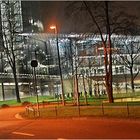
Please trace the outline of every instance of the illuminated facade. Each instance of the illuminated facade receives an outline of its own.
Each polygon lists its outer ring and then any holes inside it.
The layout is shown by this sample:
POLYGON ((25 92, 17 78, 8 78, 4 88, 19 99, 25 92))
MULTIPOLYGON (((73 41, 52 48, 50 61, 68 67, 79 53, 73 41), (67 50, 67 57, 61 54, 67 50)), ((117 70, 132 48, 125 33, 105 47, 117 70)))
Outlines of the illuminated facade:
POLYGON ((0 1, 1 5, 1 18, 2 26, 2 30, 6 30, 6 25, 8 29, 9 24, 8 26, 8 22, 9 18, 11 21, 11 18, 16 25, 15 26, 15 30, 18 34, 19 33, 23 31, 22 16, 21 1, 22 0, 14 0, 10 1, 12 0, 7 1, 9 0, 6 1, 2 0, 0 1), (11 13, 11 17, 8 16, 8 12, 11 13))
MULTIPOLYGON (((100 36, 91 34, 60 34, 58 35, 59 41, 59 47, 61 56, 61 66, 64 80, 68 80, 70 76, 71 77, 76 74, 78 75, 79 79, 83 79, 82 78, 83 75, 87 84, 88 83, 88 79, 92 79, 92 89, 94 89, 94 86, 98 84, 102 84, 102 86, 104 86, 105 74, 104 57, 104 53, 101 41, 100 36)), ((125 81, 125 77, 127 78, 127 82, 130 82, 130 71, 127 66, 122 59, 122 57, 127 59, 130 60, 130 55, 131 55, 128 51, 124 51, 128 49, 129 48, 124 48, 125 44, 122 45, 123 40, 125 43, 132 42, 137 42, 137 46, 139 46, 139 36, 127 39, 126 40, 124 36, 113 35, 113 40, 116 40, 113 43, 112 58, 113 58, 112 62, 113 80, 113 86, 119 83, 120 85, 124 83, 125 81), (122 38, 121 42, 118 38, 122 38), (125 50, 120 51, 120 48, 125 50), (120 52, 117 51, 119 50, 120 52)), ((30 38, 30 42, 33 46, 31 39, 34 40, 34 43, 45 51, 46 55, 46 60, 47 70, 46 74, 53 75, 59 75, 58 62, 58 58, 56 48, 56 38, 54 34, 22 34, 22 36, 26 36, 26 37, 30 38)), ((137 48, 132 55, 138 58, 134 61, 133 71, 134 75, 137 74, 140 69, 140 57, 138 52, 139 48, 137 48)), ((79 82, 79 87, 81 84, 80 90, 83 91, 83 84, 79 82)), ((139 79, 139 75, 137 75, 137 79, 139 79)), ((87 92, 88 90, 88 86, 86 86, 87 92)), ((129 51, 131 51, 130 46, 129 51)))

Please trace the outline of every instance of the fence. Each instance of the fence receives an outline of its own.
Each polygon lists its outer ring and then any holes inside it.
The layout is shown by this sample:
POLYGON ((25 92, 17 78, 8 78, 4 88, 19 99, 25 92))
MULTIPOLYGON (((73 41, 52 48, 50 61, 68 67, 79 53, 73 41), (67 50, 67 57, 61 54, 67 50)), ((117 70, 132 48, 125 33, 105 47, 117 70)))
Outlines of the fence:
MULTIPOLYGON (((48 106, 40 105, 39 114, 41 118, 46 118, 63 117, 76 117, 93 116, 105 116, 122 117, 140 117, 140 106, 133 105, 126 103, 126 105, 120 106, 106 105, 102 103, 102 104, 95 106, 74 106, 70 105, 66 106, 48 106)), ((30 119, 31 116, 32 117, 37 117, 37 112, 35 108, 36 107, 30 107, 26 108, 26 113, 30 119)))

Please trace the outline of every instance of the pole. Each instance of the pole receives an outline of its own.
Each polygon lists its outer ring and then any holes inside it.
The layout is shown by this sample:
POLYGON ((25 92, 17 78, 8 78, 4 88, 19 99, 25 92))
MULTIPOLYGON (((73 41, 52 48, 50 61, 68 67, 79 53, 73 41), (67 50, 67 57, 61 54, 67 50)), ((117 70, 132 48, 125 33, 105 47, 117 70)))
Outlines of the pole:
POLYGON ((83 81, 84 91, 85 101, 86 106, 87 104, 87 94, 85 86, 84 74, 82 74, 83 81))
POLYGON ((74 87, 76 96, 76 101, 78 107, 80 105, 79 98, 79 93, 78 80, 77 72, 78 64, 77 66, 78 60, 77 56, 78 58, 77 52, 77 48, 75 44, 75 53, 76 51, 75 56, 75 63, 74 61, 75 68, 75 72, 74 79, 75 77, 74 81, 75 79, 74 83, 74 87))
MULTIPOLYGON (((4 86, 3 79, 1 83, 2 89, 2 93, 3 101, 5 101, 5 97, 4 86)), ((3 59, 3 55, 1 51, 1 65, 2 69, 1 67, 2 71, 3 72, 4 72, 3 59)))
MULTIPOLYGON (((37 116, 40 116, 39 109, 38 95, 37 90, 37 85, 36 72, 35 67, 39 66, 38 65, 38 63, 36 59, 31 61, 31 65, 33 68, 33 75, 34 87, 34 91, 36 96, 37 108, 37 116)), ((36 51, 35 54, 36 56, 36 51)))
POLYGON ((56 83, 57 85, 57 103, 59 106, 59 99, 58 88, 58 83, 56 83))
POLYGON ((36 96, 37 108, 37 116, 40 116, 39 109, 39 103, 37 89, 37 85, 36 74, 35 67, 33 67, 33 71, 34 79, 34 91, 36 96))
POLYGON ((128 102, 126 102, 127 112, 128 118, 130 114, 128 103, 128 102))

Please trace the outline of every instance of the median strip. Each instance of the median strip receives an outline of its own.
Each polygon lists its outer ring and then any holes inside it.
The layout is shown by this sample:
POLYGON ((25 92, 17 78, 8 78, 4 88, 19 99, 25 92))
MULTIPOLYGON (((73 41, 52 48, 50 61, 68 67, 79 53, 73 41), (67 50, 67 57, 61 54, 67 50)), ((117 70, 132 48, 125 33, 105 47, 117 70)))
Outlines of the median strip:
POLYGON ((26 133, 18 132, 12 132, 14 134, 21 135, 32 136, 36 136, 33 134, 26 133))

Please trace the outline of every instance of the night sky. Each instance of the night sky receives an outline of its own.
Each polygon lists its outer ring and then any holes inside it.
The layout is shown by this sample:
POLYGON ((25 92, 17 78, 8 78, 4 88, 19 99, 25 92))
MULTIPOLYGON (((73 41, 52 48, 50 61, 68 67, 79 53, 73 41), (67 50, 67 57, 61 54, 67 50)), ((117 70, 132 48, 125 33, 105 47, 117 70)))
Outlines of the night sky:
MULTIPOLYGON (((44 32, 53 32, 49 30, 49 26, 56 23, 58 27, 59 31, 59 32, 63 33, 78 32, 88 32, 87 28, 85 27, 88 25, 84 24, 88 21, 81 20, 80 17, 80 16, 76 18, 72 18, 68 16, 67 16, 66 12, 68 3, 71 3, 67 1, 32 1, 28 2, 24 1, 22 2, 23 8, 23 16, 24 22, 25 24, 30 16, 31 16, 35 18, 35 19, 39 19, 43 22, 44 28, 44 32)), ((134 1, 136 2, 128 1, 129 2, 125 1, 121 2, 116 2, 119 6, 124 8, 122 9, 127 13, 131 15, 134 15, 138 17, 138 20, 137 20, 140 24, 140 1, 134 1)), ((119 11, 119 8, 118 9, 119 11)))

